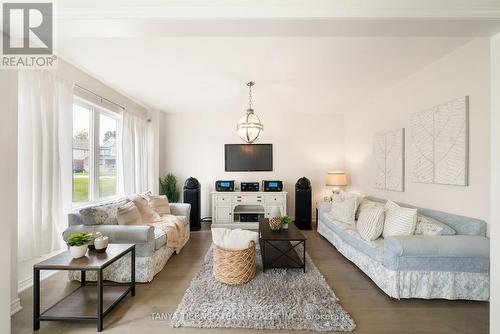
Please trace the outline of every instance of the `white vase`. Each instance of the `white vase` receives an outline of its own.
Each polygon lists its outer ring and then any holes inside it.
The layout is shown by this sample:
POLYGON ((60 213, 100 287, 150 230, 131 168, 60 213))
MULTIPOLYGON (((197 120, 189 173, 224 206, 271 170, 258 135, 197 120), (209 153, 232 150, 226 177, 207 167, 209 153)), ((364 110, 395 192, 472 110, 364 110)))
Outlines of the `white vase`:
POLYGON ((102 236, 95 239, 94 238, 94 242, 95 250, 98 252, 103 252, 105 251, 107 247, 109 242, 109 238, 107 236, 105 237, 102 236))
POLYGON ((281 212, 280 207, 276 206, 274 206, 270 208, 269 216, 269 220, 270 219, 277 217, 281 217, 281 212))
POLYGON ((83 245, 81 246, 70 246, 70 252, 73 257, 73 258, 77 259, 82 257, 85 256, 86 253, 88 248, 88 245, 83 245))
POLYGON ((287 230, 288 228, 288 224, 283 224, 282 227, 282 229, 287 230))

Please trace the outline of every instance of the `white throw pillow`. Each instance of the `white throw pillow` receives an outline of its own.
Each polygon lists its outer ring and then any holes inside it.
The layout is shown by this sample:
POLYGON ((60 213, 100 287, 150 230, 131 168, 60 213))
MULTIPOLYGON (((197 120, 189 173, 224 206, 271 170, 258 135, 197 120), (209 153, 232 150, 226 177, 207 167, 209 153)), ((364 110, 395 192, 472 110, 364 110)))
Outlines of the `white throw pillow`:
POLYGON ((382 234, 384 229, 384 225, 385 211, 383 207, 377 206, 371 206, 362 209, 357 222, 357 229, 363 239, 367 241, 372 241, 378 239, 382 234))
POLYGON ((358 208, 365 196, 364 195, 352 192, 348 192, 341 190, 339 193, 339 195, 343 201, 344 200, 350 198, 356 198, 358 208))
POLYGON ((397 204, 391 201, 388 201, 385 206, 386 211, 385 215, 385 219, 383 233, 383 237, 395 236, 404 235, 410 235, 414 234, 416 224, 417 216, 417 209, 405 208, 401 207, 397 204))
POLYGON ((240 250, 247 249, 251 241, 254 241, 257 245, 258 241, 258 232, 251 231, 239 229, 212 228, 212 235, 213 243, 219 247, 231 250, 240 250))
POLYGON ((357 221, 359 218, 359 216, 362 210, 367 207, 379 207, 383 208, 384 206, 384 204, 380 202, 373 201, 365 198, 363 198, 361 202, 358 206, 358 208, 356 212, 356 216, 355 217, 357 221))
POLYGON ((354 225, 355 221, 355 214, 357 207, 357 198, 355 197, 347 198, 343 200, 339 195, 334 195, 332 199, 332 207, 329 214, 333 219, 345 223, 354 225))

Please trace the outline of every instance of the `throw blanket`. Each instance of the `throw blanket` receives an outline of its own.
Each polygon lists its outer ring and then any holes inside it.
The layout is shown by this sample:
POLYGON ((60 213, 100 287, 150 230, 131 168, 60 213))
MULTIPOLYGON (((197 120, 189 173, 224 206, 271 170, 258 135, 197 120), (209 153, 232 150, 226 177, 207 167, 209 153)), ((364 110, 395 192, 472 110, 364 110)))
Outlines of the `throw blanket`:
POLYGON ((178 217, 173 215, 163 215, 160 219, 154 220, 156 221, 147 225, 160 229, 165 232, 167 239, 167 246, 175 249, 178 254, 185 243, 186 228, 184 222, 182 221, 182 217, 178 217))

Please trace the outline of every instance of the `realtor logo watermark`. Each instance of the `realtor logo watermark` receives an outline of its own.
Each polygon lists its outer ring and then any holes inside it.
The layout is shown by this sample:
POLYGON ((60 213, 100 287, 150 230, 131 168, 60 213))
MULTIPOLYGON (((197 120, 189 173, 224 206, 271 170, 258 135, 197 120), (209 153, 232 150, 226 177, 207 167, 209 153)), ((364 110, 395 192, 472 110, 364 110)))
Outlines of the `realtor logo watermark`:
POLYGON ((44 68, 54 68, 57 64, 57 57, 53 54, 54 34, 53 7, 53 3, 49 2, 29 3, 4 2, 2 5, 3 33, 1 63, 1 68, 33 68, 37 69, 44 68))

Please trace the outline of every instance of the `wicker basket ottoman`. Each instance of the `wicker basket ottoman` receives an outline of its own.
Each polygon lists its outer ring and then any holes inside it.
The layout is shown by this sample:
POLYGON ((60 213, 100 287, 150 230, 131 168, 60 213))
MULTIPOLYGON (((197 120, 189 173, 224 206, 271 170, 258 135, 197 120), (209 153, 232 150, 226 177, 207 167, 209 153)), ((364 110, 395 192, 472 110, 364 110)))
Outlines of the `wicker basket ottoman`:
POLYGON ((220 247, 214 244, 213 255, 214 260, 213 273, 216 280, 222 283, 230 285, 241 285, 247 283, 255 277, 256 271, 255 241, 251 241, 248 248, 241 250, 231 250, 220 247))

